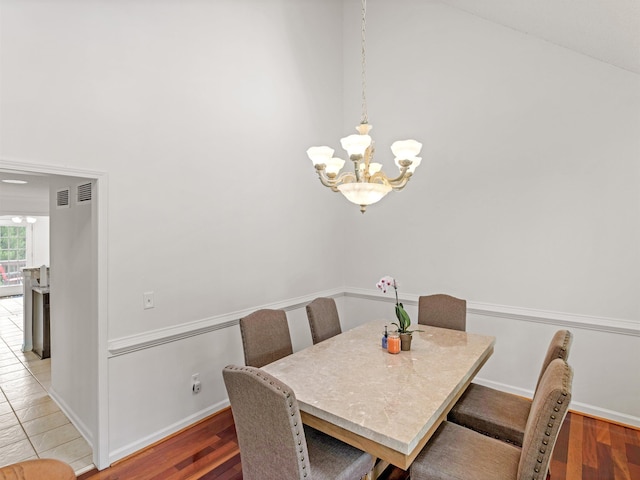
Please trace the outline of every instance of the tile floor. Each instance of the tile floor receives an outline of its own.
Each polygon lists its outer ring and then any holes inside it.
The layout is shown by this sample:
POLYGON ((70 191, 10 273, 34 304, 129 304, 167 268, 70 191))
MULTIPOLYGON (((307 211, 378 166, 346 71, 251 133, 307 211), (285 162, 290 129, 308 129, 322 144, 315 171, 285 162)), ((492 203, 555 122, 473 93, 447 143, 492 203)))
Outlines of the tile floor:
POLYGON ((22 352, 23 334, 22 297, 0 297, 0 466, 32 458, 57 458, 70 464, 78 474, 93 468, 91 448, 70 421, 49 396, 47 390, 51 384, 50 359, 42 360, 32 352, 22 352))

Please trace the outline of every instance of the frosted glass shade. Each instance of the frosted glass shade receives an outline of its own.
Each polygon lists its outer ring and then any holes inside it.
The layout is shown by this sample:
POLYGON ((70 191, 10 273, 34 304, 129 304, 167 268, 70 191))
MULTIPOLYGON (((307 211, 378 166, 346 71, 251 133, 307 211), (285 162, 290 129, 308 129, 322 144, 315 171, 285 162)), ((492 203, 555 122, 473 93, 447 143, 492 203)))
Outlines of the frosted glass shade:
POLYGON ((364 156, 366 149, 370 146, 371 142, 371 137, 368 135, 364 135, 355 134, 347 136, 341 139, 341 145, 347 152, 350 157, 354 155, 360 156, 364 156))
POLYGON ((382 167, 382 163, 372 162, 369 165, 369 174, 372 175, 373 175, 378 172, 381 171, 382 167))
POLYGON ((310 147, 307 151, 307 155, 312 161, 314 165, 321 164, 327 164, 333 156, 334 151, 332 148, 325 146, 316 146, 310 147))
POLYGON ((413 158, 396 158, 395 160, 395 164, 399 167, 397 168, 402 168, 400 164, 399 165, 399 160, 412 160, 413 163, 408 167, 408 172, 413 174, 416 168, 420 165, 422 158, 420 157, 415 157, 413 158))
POLYGON ((422 148, 422 144, 414 140, 404 140, 402 141, 397 141, 392 144, 391 149, 395 157, 401 159, 411 159, 417 156, 422 148))
MULTIPOLYGON (((373 162, 369 164, 369 175, 372 175, 378 172, 382 169, 382 164, 374 162, 373 162)), ((365 167, 365 165, 362 161, 359 165, 359 169, 361 173, 364 173, 365 167)))
POLYGON ((334 157, 325 162, 326 168, 326 173, 329 174, 336 174, 336 176, 343 167, 346 161, 336 157, 334 157))
POLYGON ((389 185, 377 183, 363 183, 355 182, 340 185, 336 188, 351 202, 358 205, 371 205, 381 200, 392 189, 389 185))

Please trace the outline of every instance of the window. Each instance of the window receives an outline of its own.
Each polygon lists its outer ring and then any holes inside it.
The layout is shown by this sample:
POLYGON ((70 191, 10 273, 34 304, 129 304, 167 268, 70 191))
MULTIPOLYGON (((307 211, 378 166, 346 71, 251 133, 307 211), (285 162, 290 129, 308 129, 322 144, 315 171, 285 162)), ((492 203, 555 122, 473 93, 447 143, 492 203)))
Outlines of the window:
POLYGON ((0 286, 17 285, 22 284, 22 268, 26 267, 27 249, 27 227, 23 226, 4 226, 0 225, 0 286))

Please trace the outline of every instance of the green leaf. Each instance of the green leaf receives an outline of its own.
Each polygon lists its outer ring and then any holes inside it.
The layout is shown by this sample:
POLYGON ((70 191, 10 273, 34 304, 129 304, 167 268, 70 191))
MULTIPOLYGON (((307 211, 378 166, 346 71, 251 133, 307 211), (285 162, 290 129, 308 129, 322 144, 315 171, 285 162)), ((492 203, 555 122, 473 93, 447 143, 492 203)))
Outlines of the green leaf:
POLYGON ((411 321, 409 316, 407 312, 403 308, 402 304, 398 304, 395 309, 396 313, 399 323, 399 331, 402 333, 406 332, 410 325, 411 325, 411 321))

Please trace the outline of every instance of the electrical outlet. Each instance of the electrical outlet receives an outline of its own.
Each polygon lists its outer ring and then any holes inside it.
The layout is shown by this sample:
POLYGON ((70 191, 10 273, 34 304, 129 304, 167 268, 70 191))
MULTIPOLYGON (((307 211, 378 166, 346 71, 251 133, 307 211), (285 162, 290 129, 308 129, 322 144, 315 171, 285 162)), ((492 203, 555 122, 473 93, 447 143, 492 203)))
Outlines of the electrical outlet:
POLYGON ((149 309, 154 308, 154 292, 144 292, 143 295, 143 305, 144 309, 149 309))
POLYGON ((201 389, 201 383, 199 380, 199 375, 200 374, 196 373, 192 375, 192 394, 196 394, 200 393, 201 389))

